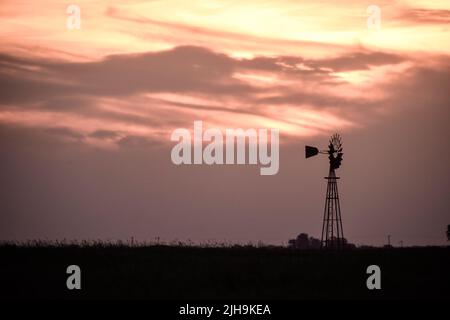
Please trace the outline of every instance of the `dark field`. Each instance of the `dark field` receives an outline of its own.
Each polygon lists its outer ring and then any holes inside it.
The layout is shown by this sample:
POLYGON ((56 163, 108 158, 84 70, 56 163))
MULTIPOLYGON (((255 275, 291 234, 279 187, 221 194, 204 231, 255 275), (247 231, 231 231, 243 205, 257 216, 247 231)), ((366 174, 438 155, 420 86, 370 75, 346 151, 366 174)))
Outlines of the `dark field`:
POLYGON ((239 247, 209 248, 174 246, 129 247, 125 246, 38 246, 34 247, 3 245, 0 249, 1 298, 56 298, 60 299, 83 298, 198 299, 287 299, 347 298, 370 299, 424 298, 429 299, 450 297, 450 248, 443 248, 361 249, 339 252, 301 251, 279 247, 271 248, 239 247), (66 267, 73 264, 80 266, 82 289, 69 291, 66 287, 66 267), (366 268, 373 264, 381 267, 381 290, 368 290, 366 286, 366 268))

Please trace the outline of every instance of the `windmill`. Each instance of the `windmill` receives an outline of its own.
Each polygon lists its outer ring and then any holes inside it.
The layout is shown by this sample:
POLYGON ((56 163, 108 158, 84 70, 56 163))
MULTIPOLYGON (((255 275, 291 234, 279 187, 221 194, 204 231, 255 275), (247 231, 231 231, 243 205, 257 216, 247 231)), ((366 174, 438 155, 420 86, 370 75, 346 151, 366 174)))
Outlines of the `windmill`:
POLYGON ((335 175, 335 170, 339 168, 343 159, 342 144, 340 135, 334 133, 329 140, 328 150, 319 150, 318 148, 310 146, 305 146, 305 158, 309 158, 319 154, 328 154, 329 164, 330 162, 329 172, 328 176, 324 178, 327 179, 327 188, 324 212, 321 242, 321 248, 341 248, 345 245, 345 241, 343 233, 342 221, 338 191, 337 182, 340 178, 335 175))

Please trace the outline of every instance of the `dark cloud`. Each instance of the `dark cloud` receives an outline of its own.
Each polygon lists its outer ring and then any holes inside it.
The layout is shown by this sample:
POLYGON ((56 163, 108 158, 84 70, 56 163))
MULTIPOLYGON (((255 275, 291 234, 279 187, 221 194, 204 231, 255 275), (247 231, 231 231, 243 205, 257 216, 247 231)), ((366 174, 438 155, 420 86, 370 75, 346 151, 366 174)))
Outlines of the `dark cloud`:
POLYGON ((448 25, 450 22, 450 10, 438 9, 411 8, 409 8, 404 10, 401 14, 395 17, 402 22, 407 21, 414 24, 435 24, 448 25))
POLYGON ((77 140, 82 140, 84 137, 85 136, 71 129, 64 127, 50 127, 52 128, 47 128, 43 130, 47 133, 61 137, 65 137, 70 138, 77 140))
MULTIPOLYGON (((277 106, 288 103, 299 106, 307 104, 316 108, 332 108, 344 115, 370 112, 374 106, 373 102, 360 99, 347 98, 303 89, 302 83, 320 84, 331 86, 339 85, 339 81, 332 73, 336 71, 365 69, 377 65, 398 63, 406 59, 394 54, 364 50, 331 59, 317 60, 305 59, 299 56, 265 57, 261 56, 250 59, 239 59, 201 47, 185 46, 165 51, 135 54, 113 55, 95 62, 68 62, 16 57, 0 54, 0 103, 3 109, 26 109, 44 113, 66 113, 89 119, 107 120, 155 128, 167 126, 185 126, 186 116, 182 110, 206 111, 210 110, 238 114, 273 116, 265 113, 265 105, 277 106), (144 93, 168 93, 197 96, 208 100, 226 98, 237 100, 242 107, 237 108, 224 102, 223 106, 200 104, 153 98, 147 98, 139 100, 138 96, 144 93), (267 73, 278 76, 283 76, 293 81, 298 81, 298 86, 275 84, 269 88, 256 87, 235 77, 236 73, 267 73), (132 104, 137 104, 140 112, 127 112, 126 108, 133 108, 132 104), (172 111, 154 106, 171 105, 172 111), (109 104, 116 104, 116 108, 103 108, 109 104)), ((91 136, 101 139, 114 139, 122 146, 148 143, 137 138, 124 138, 120 140, 107 134, 96 132, 91 136)), ((279 119, 288 123, 290 119, 279 119)))
POLYGON ((369 111, 379 104, 379 102, 375 102, 368 99, 361 98, 357 99, 353 99, 350 97, 335 96, 317 93, 318 94, 313 94, 309 93, 307 94, 300 92, 292 92, 292 90, 287 90, 282 94, 276 94, 255 100, 255 103, 259 105, 265 105, 269 104, 273 105, 290 104, 296 104, 300 105, 305 104, 314 106, 314 108, 319 109, 327 108, 331 109, 335 108, 343 112, 347 111, 352 112, 359 110, 365 112, 369 111))
POLYGON ((146 147, 158 145, 160 144, 156 141, 152 139, 146 137, 129 135, 122 138, 118 141, 118 145, 122 146, 123 147, 146 147))
POLYGON ((396 64, 409 59, 396 54, 384 53, 386 52, 363 51, 365 52, 356 52, 347 54, 347 55, 329 59, 307 61, 307 64, 319 68, 328 68, 336 72, 360 70, 364 70, 368 69, 372 66, 376 66, 385 65, 396 64))
POLYGON ((97 130, 95 131, 88 136, 99 139, 110 139, 117 138, 120 134, 119 132, 108 130, 97 130))
POLYGON ((225 94, 229 93, 242 94, 255 89, 236 80, 231 81, 230 76, 233 70, 233 60, 225 55, 215 53, 203 48, 186 46, 167 51, 152 53, 110 56, 100 62, 58 64, 52 65, 49 71, 61 77, 67 77, 82 85, 82 89, 85 93, 110 96, 127 95, 144 92, 207 92, 217 94, 225 94))
POLYGON ((203 48, 195 47, 180 47, 172 50, 153 53, 110 56, 100 61, 83 63, 66 63, 55 61, 33 60, 17 58, 1 55, 0 60, 5 63, 0 64, 0 102, 5 104, 33 102, 44 100, 57 99, 73 95, 110 96, 123 96, 146 92, 207 92, 211 94, 236 94, 243 95, 257 90, 247 84, 235 79, 231 79, 235 61, 227 56, 215 53, 203 48), (39 70, 33 73, 19 67, 27 65, 39 70), (13 74, 9 72, 11 63, 18 71, 13 74))
POLYGON ((68 63, 56 61, 34 60, 0 55, 0 102, 4 104, 17 104, 44 101, 47 108, 73 108, 75 104, 80 107, 85 103, 78 103, 87 96, 113 97, 126 96, 147 92, 198 93, 213 95, 227 95, 238 96, 244 99, 261 90, 254 87, 233 77, 233 73, 248 70, 286 73, 299 76, 303 81, 316 80, 318 76, 323 80, 331 80, 330 71, 342 71, 366 69, 373 65, 391 64, 403 61, 400 56, 379 52, 361 52, 326 60, 305 60, 300 57, 256 57, 252 59, 234 59, 224 54, 216 53, 201 47, 184 46, 161 52, 109 56, 101 61, 68 63), (14 73, 8 72, 11 68, 16 69, 14 73), (306 68, 299 67, 302 62, 306 68), (32 73, 29 68, 37 70, 32 73), (331 69, 326 72, 323 68, 331 69))
MULTIPOLYGON (((361 51, 351 52, 341 56, 327 59, 304 59, 301 57, 256 57, 252 59, 245 60, 241 60, 239 65, 243 68, 276 72, 285 72, 310 77, 315 75, 328 76, 333 72, 364 70, 368 69, 373 66, 396 64, 408 60, 408 57, 403 57, 397 54, 375 51, 371 51, 362 49, 361 51)), ((317 80, 316 77, 310 80, 317 80)))
MULTIPOLYGON (((381 101, 338 95, 303 89, 301 85, 305 82, 318 83, 334 86, 340 85, 331 72, 368 69, 373 66, 396 64, 409 59, 400 55, 362 49, 340 57, 316 60, 290 56, 274 57, 256 57, 252 59, 238 59, 200 47, 184 46, 165 51, 139 54, 115 55, 93 62, 78 62, 74 63, 0 55, 0 101, 2 108, 25 109, 42 112, 65 112, 88 118, 116 121, 149 127, 157 129, 169 125, 180 127, 185 125, 186 117, 183 113, 183 108, 202 112, 211 110, 235 114, 258 115, 277 118, 276 114, 266 114, 264 107, 268 105, 281 107, 285 104, 331 109, 337 115, 349 119, 357 117, 370 118, 381 107, 385 109, 398 108, 389 96, 407 96, 405 92, 395 95, 393 90, 400 90, 403 79, 399 78, 387 83, 395 87, 383 89, 389 94, 381 101), (225 104, 221 106, 169 101, 164 99, 150 98, 140 101, 136 94, 157 92, 196 95, 207 99, 225 97, 236 99, 246 107, 236 108, 225 104), (287 75, 289 79, 298 81, 299 87, 276 85, 269 88, 257 88, 235 78, 235 72, 268 72, 277 75, 287 75), (124 101, 123 110, 119 104, 115 109, 99 107, 96 99, 108 99, 103 104, 113 104, 124 101), (139 105, 139 113, 130 113, 125 109, 135 103, 139 105), (152 107, 165 104, 171 105, 171 109, 152 107), (254 93, 265 93, 263 98, 254 93)), ((152 140, 137 136, 100 127, 89 136, 99 139, 113 139, 122 147, 154 144, 152 140)), ((48 132, 79 141, 83 140, 83 134, 51 126, 48 132)), ((434 80, 435 72, 414 68, 421 78, 431 80, 424 85, 436 82, 436 88, 446 83, 444 79, 434 80)), ((289 123, 291 119, 278 119, 289 123)), ((442 92, 437 92, 436 97, 442 96, 442 92)), ((303 124, 306 129, 310 124, 303 124)))

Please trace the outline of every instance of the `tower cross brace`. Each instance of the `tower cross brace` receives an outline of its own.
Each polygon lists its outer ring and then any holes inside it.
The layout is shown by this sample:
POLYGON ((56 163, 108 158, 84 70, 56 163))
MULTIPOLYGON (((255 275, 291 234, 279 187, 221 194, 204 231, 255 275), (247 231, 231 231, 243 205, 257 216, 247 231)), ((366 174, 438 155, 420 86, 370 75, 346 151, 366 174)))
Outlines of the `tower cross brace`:
POLYGON ((330 166, 329 176, 324 178, 327 179, 327 189, 324 212, 324 213, 321 242, 321 248, 335 248, 339 249, 344 247, 345 243, 343 232, 340 204, 337 183, 338 177, 336 177, 335 170, 330 166))

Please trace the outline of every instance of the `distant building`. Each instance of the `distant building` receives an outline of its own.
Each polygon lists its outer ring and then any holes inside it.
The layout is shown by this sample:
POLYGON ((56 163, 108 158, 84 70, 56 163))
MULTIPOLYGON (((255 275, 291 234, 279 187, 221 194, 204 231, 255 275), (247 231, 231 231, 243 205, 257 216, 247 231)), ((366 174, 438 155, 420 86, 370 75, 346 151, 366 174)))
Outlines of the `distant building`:
POLYGON ((308 237, 308 234, 304 233, 302 233, 298 235, 296 239, 292 239, 288 241, 289 247, 297 249, 320 249, 321 244, 321 240, 312 237, 308 237))
MULTIPOLYGON (((321 247, 321 240, 313 237, 309 237, 307 233, 302 233, 298 235, 296 239, 292 239, 288 241, 288 246, 292 248, 299 249, 320 249, 321 247)), ((343 239, 344 243, 344 247, 347 248, 352 249, 357 247, 354 244, 348 243, 346 239, 345 238, 343 239)))

